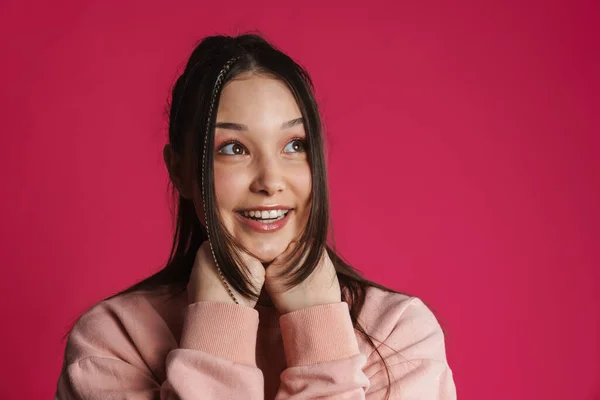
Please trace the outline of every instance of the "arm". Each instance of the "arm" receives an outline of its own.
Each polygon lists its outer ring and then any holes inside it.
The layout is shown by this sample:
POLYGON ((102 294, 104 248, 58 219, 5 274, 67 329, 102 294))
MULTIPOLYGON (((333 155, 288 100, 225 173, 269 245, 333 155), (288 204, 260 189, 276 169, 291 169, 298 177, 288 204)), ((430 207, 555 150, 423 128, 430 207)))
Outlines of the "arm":
POLYGON ((391 381, 388 386, 386 370, 380 358, 370 345, 365 342, 361 353, 351 321, 346 302, 318 306, 283 315, 280 320, 288 367, 281 375, 281 385, 276 399, 360 399, 375 400, 384 399, 389 385, 391 400, 419 399, 430 400, 455 400, 456 396, 452 373, 446 361, 443 333, 437 321, 429 309, 417 297, 392 304, 380 304, 369 311, 366 316, 367 322, 363 326, 370 335, 377 337, 376 331, 386 331, 383 343, 375 342, 388 365, 391 381))
POLYGON ((183 400, 241 398, 262 400, 264 396, 262 372, 256 367, 255 360, 256 335, 258 324, 258 312, 252 308, 217 302, 199 302, 188 305, 179 348, 169 334, 161 317, 138 307, 118 308, 98 307, 78 323, 70 334, 65 353, 65 365, 59 378, 55 400, 96 399, 179 399, 183 400))

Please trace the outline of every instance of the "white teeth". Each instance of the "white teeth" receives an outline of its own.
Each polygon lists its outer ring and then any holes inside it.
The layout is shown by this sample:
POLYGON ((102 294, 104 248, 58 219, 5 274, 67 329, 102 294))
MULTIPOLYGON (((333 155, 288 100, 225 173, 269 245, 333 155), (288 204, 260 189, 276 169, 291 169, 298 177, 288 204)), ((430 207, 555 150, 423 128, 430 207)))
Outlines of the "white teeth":
POLYGON ((289 210, 280 209, 276 210, 253 211, 255 210, 249 211, 243 211, 242 214, 246 217, 258 219, 268 220, 279 219, 283 217, 287 214, 289 210))

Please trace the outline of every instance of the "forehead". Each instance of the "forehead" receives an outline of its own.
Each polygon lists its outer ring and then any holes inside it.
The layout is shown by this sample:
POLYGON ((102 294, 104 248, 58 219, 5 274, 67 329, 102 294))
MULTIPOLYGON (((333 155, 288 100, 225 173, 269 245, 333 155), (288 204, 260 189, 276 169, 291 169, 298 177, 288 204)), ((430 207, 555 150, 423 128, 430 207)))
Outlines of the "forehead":
POLYGON ((217 112, 217 122, 232 122, 261 127, 273 125, 280 125, 284 122, 302 116, 295 98, 286 84, 281 80, 269 75, 252 73, 254 74, 243 74, 228 82, 223 88, 217 112))

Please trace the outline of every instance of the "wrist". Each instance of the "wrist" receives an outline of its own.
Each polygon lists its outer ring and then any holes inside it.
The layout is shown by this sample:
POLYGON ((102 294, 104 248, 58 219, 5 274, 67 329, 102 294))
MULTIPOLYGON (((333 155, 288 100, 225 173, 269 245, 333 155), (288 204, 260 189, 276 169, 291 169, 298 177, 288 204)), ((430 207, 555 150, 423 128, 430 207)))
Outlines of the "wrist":
POLYGON ((210 302, 227 303, 234 304, 233 300, 228 294, 220 295, 211 294, 211 295, 196 294, 188 297, 188 303, 191 304, 202 302, 210 302))

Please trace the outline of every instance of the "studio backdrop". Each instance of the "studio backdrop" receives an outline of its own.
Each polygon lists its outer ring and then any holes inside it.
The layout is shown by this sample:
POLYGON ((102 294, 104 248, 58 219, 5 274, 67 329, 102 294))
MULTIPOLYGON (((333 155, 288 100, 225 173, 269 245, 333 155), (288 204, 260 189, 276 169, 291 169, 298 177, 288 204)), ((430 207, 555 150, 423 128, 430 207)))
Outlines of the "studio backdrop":
POLYGON ((0 399, 51 399, 63 360, 64 335, 78 315, 97 302, 162 268, 168 258, 172 231, 166 173, 161 154, 166 138, 168 94, 189 53, 200 38, 215 33, 236 34, 256 30, 300 62, 312 75, 325 126, 335 242, 342 255, 370 279, 423 299, 435 312, 446 332, 448 356, 461 400, 600 399, 599 193, 599 61, 598 2, 577 1, 371 1, 367 2, 195 1, 7 1, 0 2, 1 197, 0 220, 1 280, 0 399))

